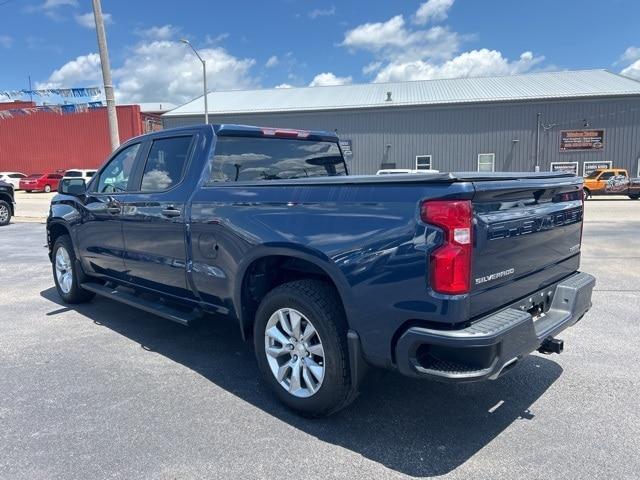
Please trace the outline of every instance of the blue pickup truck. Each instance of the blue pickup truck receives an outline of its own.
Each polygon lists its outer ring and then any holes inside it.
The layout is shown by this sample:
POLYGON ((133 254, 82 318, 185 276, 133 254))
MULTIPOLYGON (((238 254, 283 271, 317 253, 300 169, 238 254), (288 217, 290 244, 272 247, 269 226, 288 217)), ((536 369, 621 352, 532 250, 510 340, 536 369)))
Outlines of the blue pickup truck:
POLYGON ((590 308, 594 277, 579 271, 583 213, 582 180, 563 173, 435 173, 431 175, 351 176, 334 133, 228 125, 203 125, 148 134, 128 141, 110 157, 86 186, 81 179, 64 179, 52 201, 46 230, 56 289, 66 303, 86 302, 97 294, 187 325, 203 318, 214 322, 226 317, 238 323, 240 334, 254 345, 258 365, 266 381, 287 406, 311 417, 338 411, 356 397, 359 382, 368 366, 389 368, 411 376, 456 382, 496 379, 532 351, 561 353, 564 343, 555 335, 580 320, 590 308))

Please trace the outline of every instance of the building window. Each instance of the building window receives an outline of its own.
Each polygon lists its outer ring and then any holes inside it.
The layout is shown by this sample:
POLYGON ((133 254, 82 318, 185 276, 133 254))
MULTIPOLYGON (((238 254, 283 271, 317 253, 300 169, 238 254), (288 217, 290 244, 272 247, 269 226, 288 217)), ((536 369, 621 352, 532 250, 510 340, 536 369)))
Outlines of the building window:
POLYGON ((431 170, 432 168, 432 155, 420 155, 416 156, 416 167, 415 165, 416 170, 431 170))
POLYGON ((491 172, 495 171, 495 153, 483 153, 478 155, 478 171, 491 172))

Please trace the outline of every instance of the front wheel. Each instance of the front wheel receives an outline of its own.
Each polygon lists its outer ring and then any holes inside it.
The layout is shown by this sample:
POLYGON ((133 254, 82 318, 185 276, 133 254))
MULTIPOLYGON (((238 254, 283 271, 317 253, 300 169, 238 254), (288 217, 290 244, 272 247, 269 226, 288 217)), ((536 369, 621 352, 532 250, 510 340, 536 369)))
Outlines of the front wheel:
POLYGON ((640 194, 632 194, 628 195, 631 200, 636 200, 640 199, 640 194))
POLYGON ((52 251, 52 263, 54 280, 58 294, 65 303, 75 304, 89 301, 94 297, 93 293, 83 289, 80 286, 82 275, 77 264, 75 255, 71 239, 68 235, 61 235, 55 242, 52 251))
POLYGON ((590 198, 591 197, 591 193, 589 189, 585 188, 583 190, 583 199, 586 200, 590 198))
POLYGON ((51 191, 51 186, 47 184, 46 186, 45 184, 44 191, 46 193, 50 193, 51 191))
POLYGON ((340 300, 335 289, 325 282, 314 280, 300 280, 283 284, 268 293, 259 306, 254 327, 254 344, 258 364, 264 377, 281 401, 289 407, 306 416, 323 416, 328 415, 346 406, 351 398, 351 383, 347 342, 347 324, 340 300))
POLYGON ((4 226, 8 224, 9 224, 11 217, 11 208, 9 204, 9 203, 4 200, 0 200, 0 226, 4 226))

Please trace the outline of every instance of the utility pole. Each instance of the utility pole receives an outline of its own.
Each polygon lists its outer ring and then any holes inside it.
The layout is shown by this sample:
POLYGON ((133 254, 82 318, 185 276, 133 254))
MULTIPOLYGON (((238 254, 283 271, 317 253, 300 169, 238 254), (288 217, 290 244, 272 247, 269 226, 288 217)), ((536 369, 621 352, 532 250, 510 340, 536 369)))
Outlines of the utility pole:
POLYGON ((208 113, 207 84, 207 80, 206 61, 202 58, 198 52, 189 41, 185 39, 181 39, 180 41, 190 47, 193 51, 202 64, 203 70, 203 79, 204 101, 205 124, 208 124, 208 113))
POLYGON ((112 151, 116 151, 120 144, 117 116, 111 72, 103 17, 100 0, 92 0, 99 52, 100 56, 104 87, 107 109, 110 139, 112 151))
POLYGON ((536 172, 540 171, 539 159, 540 139, 540 129, 541 117, 541 113, 537 113, 536 120, 536 140, 535 163, 535 170, 536 172))

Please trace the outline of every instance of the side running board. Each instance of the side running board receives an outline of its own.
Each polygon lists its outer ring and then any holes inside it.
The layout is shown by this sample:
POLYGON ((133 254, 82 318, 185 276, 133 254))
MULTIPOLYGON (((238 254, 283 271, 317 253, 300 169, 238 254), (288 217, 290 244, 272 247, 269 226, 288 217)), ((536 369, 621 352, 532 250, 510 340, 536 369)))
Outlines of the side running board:
POLYGON ((199 310, 185 311, 143 298, 139 296, 111 287, 94 283, 82 283, 80 287, 96 294, 139 309, 156 315, 169 320, 188 326, 202 317, 199 310))

